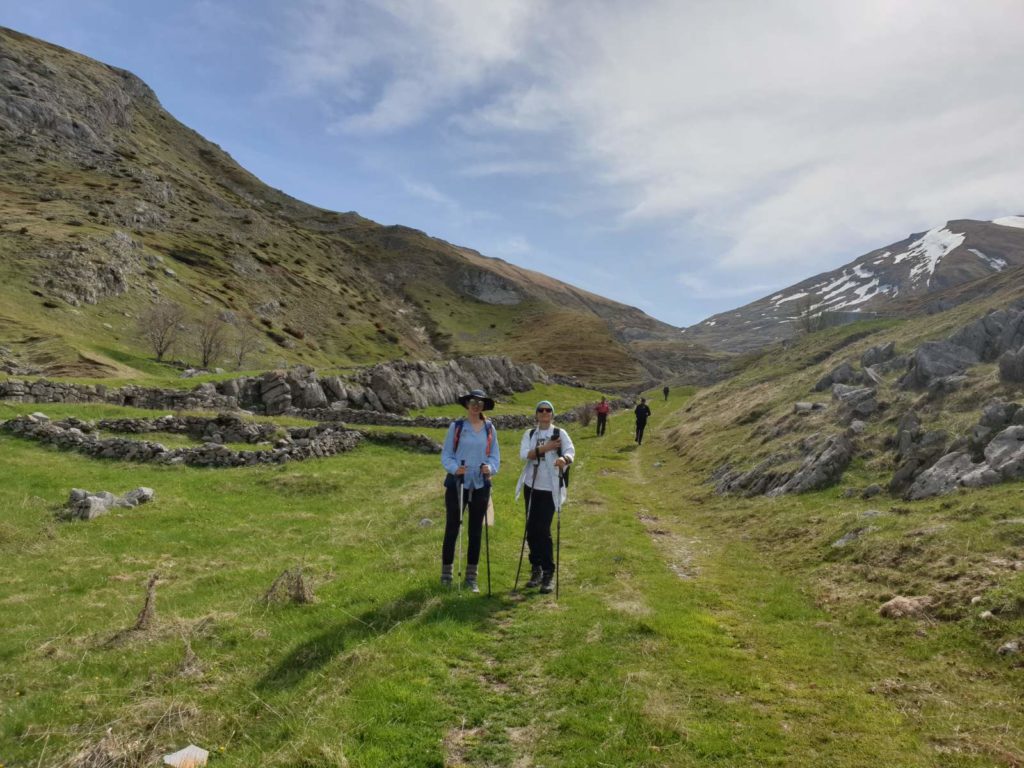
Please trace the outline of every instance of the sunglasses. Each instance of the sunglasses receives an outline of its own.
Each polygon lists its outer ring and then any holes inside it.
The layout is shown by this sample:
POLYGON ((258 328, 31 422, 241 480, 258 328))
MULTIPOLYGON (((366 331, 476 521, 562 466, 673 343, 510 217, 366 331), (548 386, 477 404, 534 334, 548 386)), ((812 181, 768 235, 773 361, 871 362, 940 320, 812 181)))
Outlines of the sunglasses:
POLYGON ((485 404, 484 401, 476 398, 471 398, 467 400, 467 406, 482 406, 485 404))
POLYGON ((553 409, 549 408, 538 408, 537 411, 539 413, 551 413, 553 409))

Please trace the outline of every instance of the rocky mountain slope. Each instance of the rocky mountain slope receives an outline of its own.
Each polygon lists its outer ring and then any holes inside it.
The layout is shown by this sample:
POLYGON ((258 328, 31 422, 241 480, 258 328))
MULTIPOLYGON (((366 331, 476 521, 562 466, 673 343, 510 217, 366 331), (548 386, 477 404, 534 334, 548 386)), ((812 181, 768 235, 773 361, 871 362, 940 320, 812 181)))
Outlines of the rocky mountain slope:
POLYGON ((955 220, 924 233, 913 234, 902 241, 868 252, 843 267, 810 278, 786 289, 729 312, 719 314, 685 330, 684 338, 717 349, 741 353, 771 343, 789 339, 809 324, 840 324, 870 317, 907 317, 944 310, 998 289, 1002 285, 1018 282, 1024 274, 1024 216, 1008 216, 991 221, 955 220))
MULTIPOLYGON (((722 357, 679 338, 679 330, 632 308, 405 227, 384 227, 353 213, 337 213, 307 205, 263 184, 218 147, 178 122, 161 107, 154 93, 134 75, 9 30, 0 29, 0 360, 8 370, 84 376, 135 376, 152 371, 152 353, 140 342, 135 327, 139 313, 158 300, 179 303, 193 317, 213 314, 261 336, 264 349, 256 366, 302 363, 323 367, 369 363, 393 358, 436 359, 457 354, 506 354, 521 362, 537 362, 550 372, 576 375, 598 384, 636 385, 654 379, 701 381, 714 377, 722 357)), ((184 348, 174 356, 189 359, 184 348)))
POLYGON ((689 462, 700 467, 719 493, 775 496, 819 490, 845 483, 854 494, 915 500, 1024 479, 1024 284, 1009 281, 989 295, 967 299, 945 312, 902 319, 878 319, 827 328, 801 335, 794 343, 751 358, 738 376, 699 393, 668 439, 689 462))

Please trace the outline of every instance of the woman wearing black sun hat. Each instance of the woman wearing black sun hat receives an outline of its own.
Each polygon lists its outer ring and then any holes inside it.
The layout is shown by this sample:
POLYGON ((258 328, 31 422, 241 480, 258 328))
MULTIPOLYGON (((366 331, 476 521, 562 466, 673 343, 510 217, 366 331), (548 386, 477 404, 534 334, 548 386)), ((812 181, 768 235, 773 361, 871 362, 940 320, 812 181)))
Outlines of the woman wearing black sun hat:
POLYGON ((494 402, 483 390, 474 389, 458 398, 458 402, 466 409, 466 416, 455 421, 450 426, 444 442, 441 460, 446 471, 445 488, 446 525, 442 553, 441 583, 445 585, 452 585, 456 543, 460 533, 462 509, 468 504, 469 516, 465 585, 471 592, 479 592, 477 578, 482 528, 490 497, 491 479, 500 469, 500 452, 495 427, 482 413, 494 409, 494 402))

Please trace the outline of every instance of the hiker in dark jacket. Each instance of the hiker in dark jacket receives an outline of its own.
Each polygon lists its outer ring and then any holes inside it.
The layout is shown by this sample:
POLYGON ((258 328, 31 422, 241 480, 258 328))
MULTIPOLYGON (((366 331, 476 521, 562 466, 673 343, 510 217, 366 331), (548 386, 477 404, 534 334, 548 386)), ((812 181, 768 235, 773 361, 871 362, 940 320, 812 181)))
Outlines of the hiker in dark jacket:
POLYGON ((441 462, 447 472, 445 483, 446 526, 442 551, 441 583, 445 585, 452 585, 456 543, 460 532, 463 505, 469 504, 469 518, 465 586, 473 592, 479 592, 477 578, 482 528, 490 497, 491 479, 500 469, 500 453, 496 431, 492 423, 484 418, 483 413, 494 408, 494 401, 481 390, 475 389, 457 399, 466 409, 468 415, 453 422, 449 427, 442 451, 441 462))
POLYGON ((635 440, 638 444, 642 444, 643 437, 647 421, 651 413, 649 406, 647 406, 645 398, 641 398, 640 403, 634 410, 636 421, 636 429, 635 440))
POLYGON ((525 463, 516 487, 516 499, 524 491, 526 514, 526 541, 529 546, 529 558, 531 565, 531 577, 525 586, 531 588, 539 586, 542 593, 551 593, 556 564, 554 556, 551 525, 556 510, 560 509, 568 493, 562 475, 576 458, 573 443, 566 430, 553 426, 554 409, 550 401, 541 400, 536 407, 537 426, 525 431, 520 445, 520 457, 525 463))

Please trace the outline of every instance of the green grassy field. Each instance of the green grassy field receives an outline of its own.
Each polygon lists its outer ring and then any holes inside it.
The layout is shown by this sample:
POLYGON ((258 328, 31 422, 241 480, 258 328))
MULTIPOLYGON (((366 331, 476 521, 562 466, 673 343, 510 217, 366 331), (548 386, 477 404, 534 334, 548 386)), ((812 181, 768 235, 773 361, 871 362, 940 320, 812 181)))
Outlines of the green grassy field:
MULTIPOLYGON (((0 434, 0 560, 0 761, 4 766, 71 765, 89 748, 101 750, 115 766, 156 765, 158 756, 193 742, 211 750, 213 766, 1013 766, 1024 760, 1021 668, 991 649, 1008 628, 974 620, 886 622, 876 616, 877 598, 890 587, 872 582, 866 546, 838 556, 829 544, 857 519, 865 504, 832 491, 770 501, 720 498, 663 441, 669 427, 683 418, 689 395, 679 391, 665 404, 657 393, 645 446, 634 446, 630 413, 613 413, 603 439, 580 427, 571 428, 579 457, 562 523, 560 597, 510 594, 522 535, 520 507, 512 501, 519 433, 500 433, 504 464, 495 484, 496 525, 490 532, 492 597, 445 590, 437 584, 443 526, 439 459, 366 443, 352 454, 280 467, 210 471, 87 460, 0 434), (155 503, 83 523, 56 523, 53 514, 72 486, 122 493, 141 484, 156 489, 155 503), (316 590, 314 604, 265 604, 261 598, 281 571, 301 565, 316 590), (126 633, 142 606, 145 582, 158 572, 155 624, 148 630, 126 633)), ((927 504, 873 520, 887 542, 929 526, 940 504, 927 504)), ((1010 505, 1020 497, 1020 486, 1006 486, 971 495, 984 506, 1010 505)), ((975 549, 1005 554, 1007 541, 996 541, 957 504, 964 525, 979 528, 975 549)), ((1023 585, 1020 573, 981 605, 1011 604, 1023 585)), ((0 415, 52 409, 21 405, 4 407, 0 415)), ((92 418, 112 410, 78 407, 77 414, 92 418)), ((568 408, 572 392, 559 392, 555 403, 568 408)))

